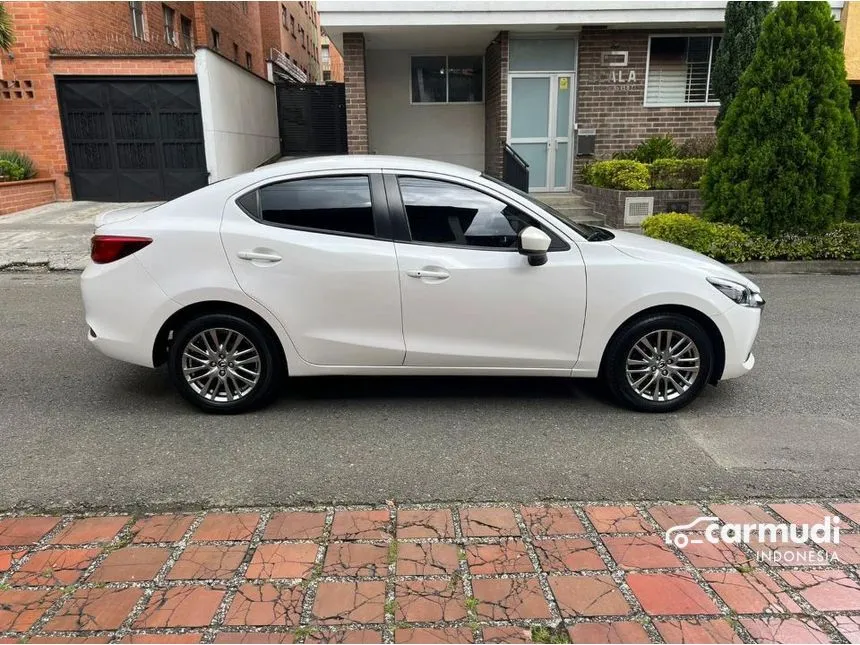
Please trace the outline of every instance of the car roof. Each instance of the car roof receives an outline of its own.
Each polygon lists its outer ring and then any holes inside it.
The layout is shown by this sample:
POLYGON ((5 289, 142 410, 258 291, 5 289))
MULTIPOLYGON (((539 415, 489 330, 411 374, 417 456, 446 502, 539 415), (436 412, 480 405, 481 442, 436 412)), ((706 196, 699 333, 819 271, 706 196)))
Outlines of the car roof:
POLYGON ((480 171, 451 163, 413 157, 367 154, 369 155, 336 155, 305 157, 281 159, 258 170, 270 169, 278 173, 289 172, 302 172, 306 171, 352 169, 387 169, 435 172, 466 177, 474 177, 480 175, 480 171))

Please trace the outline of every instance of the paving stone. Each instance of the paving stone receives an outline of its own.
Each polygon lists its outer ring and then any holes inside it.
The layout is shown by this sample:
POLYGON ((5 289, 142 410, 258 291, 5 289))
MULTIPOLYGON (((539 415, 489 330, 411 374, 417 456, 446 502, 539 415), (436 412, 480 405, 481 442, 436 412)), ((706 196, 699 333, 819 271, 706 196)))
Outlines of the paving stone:
POLYGON ((709 507, 713 514, 725 523, 738 524, 747 524, 770 523, 776 521, 774 517, 769 514, 765 510, 758 506, 750 504, 711 504, 709 507))
POLYGON ((0 575, 11 569, 14 564, 15 564, 27 554, 27 551, 0 551, 0 575))
POLYGON ((654 535, 630 536, 605 536, 601 538, 612 557, 619 566, 626 569, 679 568, 684 566, 661 537, 654 535))
POLYGON ((634 506, 586 506, 585 511, 598 533, 626 533, 647 532, 651 530, 648 524, 634 506))
MULTIPOLYGON (((266 644, 295 643, 295 638, 292 633, 272 633, 250 632, 234 632, 220 632, 215 636, 214 643, 238 644, 266 644)), ((308 640, 305 642, 312 642, 308 640)))
POLYGON ((843 515, 851 520, 856 524, 860 525, 860 503, 842 503, 838 504, 832 504, 833 508, 843 515))
POLYGON ((485 626, 483 629, 483 643, 497 643, 501 644, 516 643, 531 643, 532 641, 530 629, 522 627, 512 626, 485 626))
POLYGON ((742 614, 778 613, 799 613, 801 609, 781 587, 766 572, 760 570, 749 573, 729 572, 703 572, 703 576, 712 588, 735 613, 742 614))
POLYGON ((210 624, 225 594, 223 590, 199 586, 182 586, 155 591, 141 614, 134 622, 134 627, 138 629, 159 628, 172 628, 205 627, 210 624))
POLYGON ((563 616, 567 617, 590 616, 619 616, 628 615, 631 609, 620 590, 610 576, 606 575, 596 576, 549 576, 549 583, 563 616))
POLYGON ((64 602, 59 611, 45 626, 45 631, 89 631, 116 630, 122 625, 131 610, 143 594, 143 590, 136 588, 117 589, 109 588, 89 588, 77 590, 64 602))
POLYGON ((158 547, 125 547, 110 553, 87 580, 87 583, 151 581, 157 574, 167 561, 171 554, 171 549, 158 547))
POLYGON ((431 510, 417 509, 398 510, 396 534, 397 539, 422 538, 430 538, 449 539, 455 536, 453 521, 450 509, 435 509, 431 510))
POLYGON ((466 558, 469 569, 472 575, 518 573, 534 573, 535 569, 528 555, 523 540, 519 539, 509 539, 497 544, 470 544, 465 547, 466 558))
POLYGON ((76 583, 90 565, 100 553, 99 549, 91 548, 89 549, 48 549, 33 553, 27 561, 22 564, 18 571, 11 576, 10 582, 14 585, 25 586, 66 586, 76 583))
POLYGON ((395 586, 395 620, 399 622, 434 622, 463 620, 467 615, 462 581, 451 579, 434 579, 432 580, 410 580, 398 581, 395 586))
POLYGON ((592 570, 605 570, 606 566, 590 539, 584 538, 570 538, 566 539, 559 539, 537 540, 533 542, 542 570, 548 573, 574 572, 592 570))
POLYGON ((387 576, 388 570, 389 544, 385 543, 372 544, 347 542, 330 544, 327 549, 322 573, 326 576, 387 576))
POLYGON ((831 643, 830 637, 811 620, 795 618, 741 618, 740 622, 757 643, 795 643, 799 644, 816 643, 831 643))
POLYGON ((585 533, 584 527, 572 508, 564 506, 533 506, 531 507, 521 507, 521 512, 526 526, 533 536, 538 537, 577 534, 585 533))
POLYGON ((122 638, 118 643, 145 644, 159 644, 163 643, 168 644, 201 643, 203 635, 201 632, 184 632, 182 633, 170 633, 148 634, 139 633, 135 634, 129 634, 122 638))
POLYGON ((0 520, 0 546, 27 546, 35 544, 45 535, 55 528, 61 519, 57 517, 29 516, 31 517, 11 517, 0 520))
POLYGON ((365 643, 372 644, 382 643, 382 635, 380 631, 360 629, 358 630, 350 630, 330 631, 325 633, 319 632, 314 632, 306 638, 305 643, 339 643, 348 644, 350 643, 361 644, 365 643))
POLYGON ((12 631, 23 632, 28 630, 49 609, 59 596, 59 592, 55 591, 8 589, 0 589, 0 631, 12 631))
POLYGON ((77 519, 64 529, 51 540, 51 544, 76 545, 102 543, 109 542, 115 538, 130 519, 126 516, 108 516, 104 517, 93 517, 77 519))
POLYGON ((385 581, 345 581, 343 582, 320 582, 312 610, 313 619, 317 622, 324 624, 358 623, 363 624, 382 623, 384 619, 385 581))
POLYGON ((308 543, 282 543, 270 544, 259 545, 255 552, 245 574, 247 578, 279 579, 308 578, 312 573, 318 549, 316 544, 308 543))
POLYGON ((226 615, 225 624, 232 626, 297 626, 301 618, 302 606, 305 591, 300 587, 279 587, 272 584, 255 585, 251 584, 245 584, 240 587, 226 615))
POLYGON ((735 545, 721 541, 715 544, 708 542, 703 533, 688 533, 690 541, 682 550, 684 554, 690 561, 692 565, 698 568, 714 568, 755 565, 755 560, 747 555, 735 545), (693 541, 700 540, 700 542, 693 541))
POLYGON ((848 534, 842 533, 840 536, 840 541, 839 545, 833 544, 820 545, 829 553, 834 553, 841 564, 857 565, 860 564, 860 534, 848 534))
POLYGON ((690 523, 699 517, 708 515, 696 506, 692 505, 684 505, 670 504, 668 505, 657 505, 648 507, 648 511, 652 517, 662 529, 667 530, 673 527, 690 523))
POLYGON ((843 571, 834 569, 813 571, 786 571, 779 574, 792 588, 796 590, 816 609, 823 611, 847 611, 860 610, 860 585, 856 582, 843 571))
POLYGON ((396 575, 415 575, 419 576, 434 575, 444 575, 453 573, 459 566, 458 550, 456 545, 443 543, 415 543, 403 542, 398 544, 397 552, 396 575))
POLYGON ((339 510, 335 512, 331 533, 331 540, 382 540, 390 537, 388 530, 390 519, 389 510, 356 511, 339 510))
POLYGON ((473 507, 460 510, 461 525, 463 533, 466 537, 493 537, 520 536, 520 531, 513 513, 510 509, 493 507, 473 507))
POLYGON ((789 522, 800 525, 806 524, 811 525, 823 522, 825 517, 833 517, 833 513, 819 504, 792 504, 770 504, 769 508, 789 522))
POLYGON ((629 621, 621 621, 619 622, 582 622, 569 627, 568 632, 572 643, 651 643, 650 639, 641 624, 629 621))
POLYGON ((473 593, 478 602, 476 613, 481 620, 512 620, 545 619, 551 616, 549 606, 537 580, 533 578, 519 579, 510 578, 504 579, 487 578, 472 580, 473 593))
POLYGON ((714 603, 689 574, 683 570, 676 573, 629 573, 626 578, 627 583, 646 612, 652 615, 686 615, 719 614, 719 610, 714 603))
POLYGON ((231 513, 213 513, 206 515, 201 523, 194 532, 191 539, 196 542, 211 541, 247 541, 251 539, 261 516, 256 513, 235 514, 231 513))
POLYGON ((132 542, 137 544, 158 543, 169 543, 179 541, 192 524, 195 518, 190 515, 167 514, 146 517, 139 519, 133 526, 131 530, 133 537, 132 542))
POLYGON ((860 643, 860 615, 852 616, 828 616, 827 619, 849 643, 857 644, 860 643))
POLYGON ((315 540, 323 537, 326 516, 325 512, 300 512, 283 512, 274 514, 270 519, 263 533, 263 540, 295 540, 306 539, 315 540))
POLYGON ((743 641, 734 630, 729 622, 724 619, 688 619, 684 620, 654 621, 655 626, 666 643, 743 643, 743 641))
MULTIPOLYGON (((28 640, 27 643, 41 643, 56 644, 61 643, 65 645, 80 644, 105 644, 110 642, 111 636, 89 635, 69 634, 65 634, 60 637, 44 636, 36 636, 28 640)), ((11 639, 7 642, 0 638, 0 643, 9 642, 20 643, 19 639, 11 639)))
POLYGON ((794 567, 825 567, 830 563, 826 557, 805 544, 787 544, 770 540, 761 540, 757 537, 751 537, 748 546, 755 552, 759 562, 766 562, 771 566, 779 568, 794 567))
POLYGON ((472 630, 464 627, 458 628, 450 627, 452 628, 400 628, 395 630, 394 639, 394 643, 401 643, 405 644, 409 643, 422 644, 426 643, 430 644, 435 643, 470 643, 474 642, 472 630))
POLYGON ((243 545, 189 545, 182 553, 177 561, 165 577, 170 580, 213 579, 228 579, 232 577, 244 558, 247 548, 243 545))

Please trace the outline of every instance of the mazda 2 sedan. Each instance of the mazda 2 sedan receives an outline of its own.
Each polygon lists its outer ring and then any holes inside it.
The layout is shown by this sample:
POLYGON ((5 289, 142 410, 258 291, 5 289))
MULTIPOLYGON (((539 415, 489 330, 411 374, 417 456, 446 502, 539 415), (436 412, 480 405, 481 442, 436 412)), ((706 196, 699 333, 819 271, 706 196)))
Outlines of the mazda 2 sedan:
POLYGON ((601 378, 615 399, 629 408, 652 412, 674 411, 689 403, 709 383, 741 376, 754 366, 753 347, 764 302, 756 285, 730 268, 691 251, 636 234, 574 223, 529 195, 475 170, 428 160, 370 155, 322 157, 280 162, 218 182, 154 208, 133 207, 106 214, 97 223, 89 264, 82 276, 83 299, 91 344, 110 357, 151 368, 166 363, 170 379, 184 398, 207 412, 237 413, 271 401, 287 375, 503 375, 601 378))

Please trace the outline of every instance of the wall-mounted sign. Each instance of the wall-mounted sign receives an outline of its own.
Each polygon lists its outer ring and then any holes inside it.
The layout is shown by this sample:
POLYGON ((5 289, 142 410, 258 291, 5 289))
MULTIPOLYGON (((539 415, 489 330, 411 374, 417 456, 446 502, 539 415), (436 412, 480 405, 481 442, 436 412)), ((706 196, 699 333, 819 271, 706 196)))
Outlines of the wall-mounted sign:
POLYGON ((614 67, 627 67, 629 56, 627 51, 606 51, 601 53, 601 63, 603 66, 614 67))
POLYGON ((563 77, 559 77, 559 90, 565 91, 564 90, 569 90, 569 77, 561 76, 563 77))

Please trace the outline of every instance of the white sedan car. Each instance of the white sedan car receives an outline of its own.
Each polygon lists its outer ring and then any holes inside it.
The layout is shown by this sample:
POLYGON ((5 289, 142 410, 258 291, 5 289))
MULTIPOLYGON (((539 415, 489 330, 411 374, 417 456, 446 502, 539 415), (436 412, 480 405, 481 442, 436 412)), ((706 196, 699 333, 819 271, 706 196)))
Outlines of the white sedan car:
POLYGON ((89 265, 82 275, 82 290, 91 344, 110 357, 151 368, 166 363, 170 378, 183 397, 207 412, 237 413, 271 400, 287 375, 504 375, 602 378, 612 395, 625 406, 648 412, 675 411, 690 402, 709 383, 741 376, 754 366, 753 347, 764 302, 756 285, 730 268, 691 251, 635 234, 570 222, 534 198, 476 170, 426 160, 372 155, 320 157, 276 163, 214 184, 154 208, 135 207, 109 213, 98 222, 89 265))

